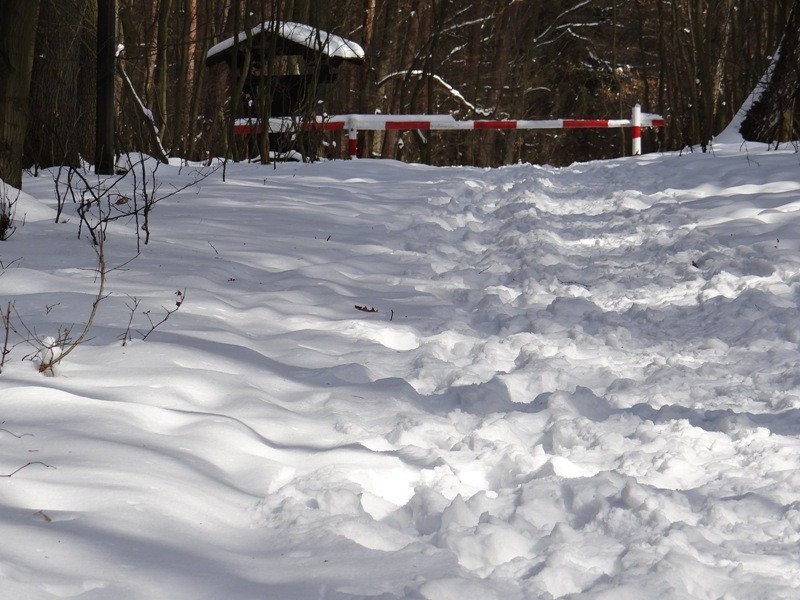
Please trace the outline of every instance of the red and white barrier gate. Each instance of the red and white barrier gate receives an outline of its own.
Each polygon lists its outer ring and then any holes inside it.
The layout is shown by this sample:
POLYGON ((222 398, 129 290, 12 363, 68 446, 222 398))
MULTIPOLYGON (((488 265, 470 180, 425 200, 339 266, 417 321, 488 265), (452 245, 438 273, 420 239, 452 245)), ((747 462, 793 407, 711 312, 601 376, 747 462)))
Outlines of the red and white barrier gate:
MULTIPOLYGON (((348 151, 351 158, 357 158, 357 136, 359 131, 420 130, 483 130, 534 129, 595 129, 632 127, 632 155, 641 155, 641 127, 660 127, 666 124, 662 116, 643 112, 638 104, 633 108, 631 119, 565 119, 543 120, 480 120, 458 121, 449 115, 409 115, 353 114, 319 118, 315 123, 300 123, 289 117, 269 119, 269 130, 274 133, 294 131, 299 128, 307 130, 330 131, 348 131, 348 151)), ((261 132, 260 121, 252 119, 241 119, 236 121, 233 134, 244 135, 261 132)))

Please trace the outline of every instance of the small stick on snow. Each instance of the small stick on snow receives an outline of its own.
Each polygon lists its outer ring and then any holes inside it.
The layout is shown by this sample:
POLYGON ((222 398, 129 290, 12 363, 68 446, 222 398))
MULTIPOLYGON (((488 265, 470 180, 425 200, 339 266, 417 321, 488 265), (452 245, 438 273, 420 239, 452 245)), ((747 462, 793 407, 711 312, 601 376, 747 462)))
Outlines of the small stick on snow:
POLYGON ((20 467, 14 471, 8 474, 0 474, 0 477, 5 478, 9 478, 24 469, 31 465, 38 464, 44 466, 48 468, 56 468, 46 464, 40 461, 32 461, 20 467))

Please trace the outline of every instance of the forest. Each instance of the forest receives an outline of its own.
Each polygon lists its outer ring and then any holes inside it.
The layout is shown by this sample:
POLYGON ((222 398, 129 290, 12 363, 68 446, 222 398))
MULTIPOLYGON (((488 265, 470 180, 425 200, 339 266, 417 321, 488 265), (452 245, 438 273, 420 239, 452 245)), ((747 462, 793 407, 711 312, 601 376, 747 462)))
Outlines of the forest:
MULTIPOLYGON (((0 106, 6 136, 10 112, 21 114, 26 122, 21 166, 28 169, 81 162, 95 156, 96 81, 98 49, 98 9, 115 10, 117 51, 114 72, 115 152, 139 151, 196 161, 225 156, 237 160, 260 155, 266 163, 277 145, 294 145, 306 156, 344 157, 346 142, 339 134, 306 133, 287 140, 233 136, 233 123, 247 103, 244 63, 260 63, 258 115, 267 117, 274 104, 276 74, 319 73, 320 60, 278 56, 275 44, 244 35, 233 63, 206 64, 207 51, 218 42, 264 23, 298 22, 354 42, 364 51, 360 64, 341 64, 323 95, 307 86, 292 115, 300 118, 351 113, 444 114, 459 119, 627 118, 634 103, 665 117, 665 127, 645 133, 645 150, 707 149, 710 141, 730 120, 765 73, 790 23, 792 0, 335 0, 98 0, 14 1, 4 3, 1 25, 11 37, 5 44, 31 48, 29 94, 0 106)), ((360 155, 445 164, 492 166, 522 161, 560 165, 577 161, 620 156, 628 152, 628 133, 622 130, 564 132, 485 131, 481 132, 379 132, 362 134, 360 155)), ((783 107, 780 137, 797 140, 795 106, 783 107)), ((0 50, 0 70, 9 69, 9 51, 0 50)))

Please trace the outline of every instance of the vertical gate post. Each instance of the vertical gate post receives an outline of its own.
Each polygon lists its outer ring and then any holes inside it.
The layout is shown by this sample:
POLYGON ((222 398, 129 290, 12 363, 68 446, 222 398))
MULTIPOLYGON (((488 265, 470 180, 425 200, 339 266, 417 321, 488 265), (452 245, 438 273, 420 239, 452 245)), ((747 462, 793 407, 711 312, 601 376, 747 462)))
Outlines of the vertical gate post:
POLYGON ((641 108, 639 104, 637 104, 633 107, 631 123, 632 127, 632 156, 641 155, 642 150, 641 143, 642 120, 641 117, 641 108))
POLYGON ((348 121, 348 154, 351 159, 356 159, 358 154, 358 131, 351 117, 348 121))

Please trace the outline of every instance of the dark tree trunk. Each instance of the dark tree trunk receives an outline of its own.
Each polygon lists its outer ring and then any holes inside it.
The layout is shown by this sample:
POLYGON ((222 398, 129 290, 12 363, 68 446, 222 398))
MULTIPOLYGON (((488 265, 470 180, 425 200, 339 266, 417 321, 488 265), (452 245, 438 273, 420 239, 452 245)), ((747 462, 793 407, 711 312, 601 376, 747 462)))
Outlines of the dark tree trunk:
POLYGON ((21 176, 23 161, 23 150, 28 118, 28 99, 32 66, 35 46, 36 28, 39 10, 39 0, 5 0, 0 7, 0 178, 15 187, 21 187, 21 176))
POLYGON ((95 155, 95 172, 99 174, 114 174, 114 144, 115 118, 114 105, 115 85, 116 21, 117 5, 116 0, 101 0, 98 4, 97 73, 97 112, 96 119, 97 123, 95 155))
POLYGON ((79 165, 81 156, 90 157, 94 154, 95 87, 95 51, 97 0, 42 0, 38 24, 30 92, 28 133, 25 142, 25 166, 79 165))
POLYGON ((794 1, 779 49, 779 55, 773 66, 771 74, 760 97, 753 103, 742 124, 740 131, 745 140, 768 143, 787 140, 792 136, 796 110, 800 107, 800 32, 800 0, 794 1))

